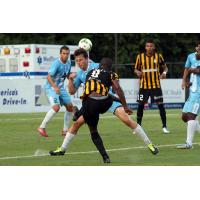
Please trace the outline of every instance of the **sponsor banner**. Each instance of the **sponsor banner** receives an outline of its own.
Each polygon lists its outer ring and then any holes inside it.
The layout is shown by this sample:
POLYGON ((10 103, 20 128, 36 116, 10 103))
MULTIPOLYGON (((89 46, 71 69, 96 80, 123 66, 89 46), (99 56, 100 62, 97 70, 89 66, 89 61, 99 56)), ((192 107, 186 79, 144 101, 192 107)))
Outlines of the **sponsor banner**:
MULTIPOLYGON (((184 103, 165 103, 165 108, 168 109, 182 109, 184 105, 184 103)), ((158 109, 158 108, 157 104, 145 104, 144 110, 145 109, 158 109)), ((138 106, 138 104, 136 103, 128 103, 129 108, 134 109, 132 110, 136 110, 138 106)))
MULTIPOLYGON (((161 85, 163 93, 164 103, 184 103, 185 101, 185 91, 181 89, 181 79, 168 79, 164 80, 161 80, 161 85)), ((121 85, 123 89, 128 103, 130 104, 137 103, 137 96, 139 89, 139 80, 137 79, 121 79, 120 81, 120 85, 121 85)), ((150 104, 150 100, 149 98, 149 102, 150 104)))
MULTIPOLYGON (((17 113, 38 112, 46 112, 50 109, 50 105, 47 101, 43 104, 41 104, 39 100, 40 96, 44 94, 44 91, 42 94, 44 84, 46 80, 20 79, 14 79, 12 80, 0 80, 0 113, 17 113)), ((81 101, 79 97, 80 96, 82 91, 82 86, 79 90, 72 98, 73 103, 80 108, 81 106, 81 101)), ((61 111, 63 111, 66 109, 62 106, 61 111)))
MULTIPOLYGON (((46 112, 50 109, 50 105, 47 103, 40 103, 43 101, 39 101, 41 96, 45 96, 42 93, 43 87, 45 83, 45 79, 10 79, 8 80, 4 79, 0 80, 0 113, 13 113, 36 112, 46 112)), ((181 79, 171 79, 162 81, 162 85, 163 91, 164 101, 167 107, 170 105, 175 108, 177 107, 181 107, 184 102, 185 98, 185 92, 181 88, 181 79)), ((137 107, 136 100, 139 87, 139 83, 137 79, 120 79, 120 83, 123 89, 128 103, 131 107, 137 107)), ((81 87, 76 94, 72 96, 73 105, 77 105, 80 109, 81 105, 81 101, 79 97, 81 96, 84 87, 81 87)), ((66 108, 62 107, 61 111, 64 111, 66 108)), ((148 106, 154 108, 153 105, 148 106)))

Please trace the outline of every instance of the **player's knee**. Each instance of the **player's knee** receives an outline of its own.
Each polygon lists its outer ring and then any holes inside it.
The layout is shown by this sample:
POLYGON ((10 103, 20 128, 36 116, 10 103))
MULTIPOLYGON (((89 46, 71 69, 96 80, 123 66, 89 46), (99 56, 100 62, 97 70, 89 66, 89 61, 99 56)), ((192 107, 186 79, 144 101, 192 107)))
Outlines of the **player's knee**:
POLYGON ((57 112, 60 110, 60 106, 58 105, 54 105, 53 108, 54 111, 57 112))
POLYGON ((71 104, 66 106, 66 110, 69 112, 73 112, 73 105, 71 104))
POLYGON ((143 102, 139 102, 139 106, 143 107, 144 105, 144 103, 143 102))
POLYGON ((183 113, 182 116, 182 121, 186 123, 188 121, 188 117, 186 113, 183 113))
POLYGON ((138 109, 142 109, 143 111, 144 107, 144 103, 140 102, 138 105, 138 109))
POLYGON ((197 115, 196 115, 192 113, 188 113, 188 121, 191 120, 195 120, 197 115))
POLYGON ((95 131, 91 131, 91 138, 93 139, 97 139, 99 136, 98 131, 94 130, 95 131))

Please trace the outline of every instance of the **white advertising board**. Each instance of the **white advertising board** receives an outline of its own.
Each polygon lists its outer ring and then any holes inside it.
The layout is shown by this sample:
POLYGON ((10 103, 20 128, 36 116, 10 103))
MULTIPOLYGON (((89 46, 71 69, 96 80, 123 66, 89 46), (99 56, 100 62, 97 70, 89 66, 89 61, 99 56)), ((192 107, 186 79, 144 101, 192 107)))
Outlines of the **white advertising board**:
MULTIPOLYGON (((41 93, 43 86, 45 82, 45 79, 21 79, 5 80, 1 79, 0 82, 0 113, 13 113, 36 112, 44 112, 49 111, 50 105, 41 105, 38 103, 38 99, 41 93)), ((169 79, 167 80, 163 80, 161 81, 165 103, 184 103, 185 99, 185 92, 181 88, 181 79, 169 79)), ((120 79, 120 83, 124 90, 125 95, 127 100, 127 103, 131 104, 135 104, 136 102, 139 85, 137 79, 120 79)), ((82 93, 82 87, 72 98, 74 104, 80 108, 81 104, 79 97, 82 93)), ((64 107, 60 110, 64 111, 64 107)))
MULTIPOLYGON (((161 85, 163 93, 164 101, 164 103, 184 103, 185 101, 185 91, 181 89, 181 79, 164 79, 166 80, 161 80, 161 85)), ((139 91, 139 80, 137 79, 121 79, 120 81, 120 85, 121 85, 124 91, 126 97, 127 103, 136 103, 138 91, 139 91)))
MULTIPOLYGON (((32 79, 15 79, 11 80, 0 80, 0 113, 15 113, 36 112, 45 112, 49 110, 50 106, 49 104, 41 105, 38 103, 38 99, 43 89, 44 83, 45 83, 45 79, 41 80, 37 79, 36 80, 32 79)), ((72 97, 74 104, 78 106, 79 108, 81 105, 81 101, 78 96, 81 95, 81 88, 78 93, 72 97)), ((64 111, 64 107, 60 110, 64 111)))

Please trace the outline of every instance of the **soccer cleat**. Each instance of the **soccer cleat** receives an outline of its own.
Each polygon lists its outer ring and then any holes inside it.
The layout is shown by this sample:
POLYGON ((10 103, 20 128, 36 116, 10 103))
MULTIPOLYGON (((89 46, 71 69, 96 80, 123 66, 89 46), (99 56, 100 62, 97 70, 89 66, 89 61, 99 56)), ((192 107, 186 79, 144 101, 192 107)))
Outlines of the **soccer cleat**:
POLYGON ((37 129, 41 136, 45 137, 49 137, 48 136, 46 132, 45 128, 39 128, 37 129))
POLYGON ((64 149, 63 151, 60 147, 58 148, 54 151, 50 151, 49 154, 52 156, 61 156, 65 154, 65 153, 64 149))
POLYGON ((111 163, 110 159, 108 155, 104 155, 106 156, 103 156, 103 162, 106 163, 111 163))
POLYGON ((67 132, 67 131, 62 130, 61 132, 61 136, 66 136, 67 132))
POLYGON ((192 149, 193 148, 192 145, 191 145, 187 143, 179 145, 175 148, 180 149, 192 149))
POLYGON ((148 147, 152 154, 156 155, 157 153, 158 155, 159 150, 158 152, 158 148, 156 148, 153 144, 149 144, 148 147))
POLYGON ((163 127, 163 133, 166 134, 171 132, 165 127, 163 127))
POLYGON ((81 115, 82 114, 78 111, 80 111, 77 106, 74 106, 73 109, 74 110, 73 121, 76 121, 81 115))

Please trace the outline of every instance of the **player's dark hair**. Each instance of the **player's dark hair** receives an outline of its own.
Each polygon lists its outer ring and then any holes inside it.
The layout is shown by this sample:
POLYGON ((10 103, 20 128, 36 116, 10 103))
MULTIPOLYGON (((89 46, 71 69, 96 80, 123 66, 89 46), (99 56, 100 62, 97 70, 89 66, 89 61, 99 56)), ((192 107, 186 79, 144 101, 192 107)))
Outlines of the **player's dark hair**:
POLYGON ((110 71, 112 68, 112 60, 109 58, 105 58, 107 57, 103 58, 102 58, 100 62, 100 65, 102 68, 110 71))
POLYGON ((83 55, 84 58, 88 58, 88 54, 86 50, 82 48, 78 48, 80 49, 75 50, 74 55, 75 57, 81 55, 83 55))
POLYGON ((63 46, 60 48, 60 52, 61 54, 63 50, 70 50, 68 46, 63 46))
POLYGON ((150 43, 154 44, 154 41, 151 39, 147 39, 145 44, 150 43))
POLYGON ((199 44, 200 46, 200 41, 197 41, 196 44, 196 48, 199 44))

